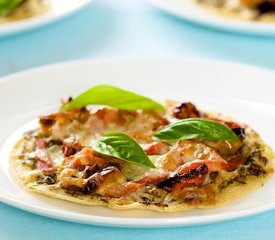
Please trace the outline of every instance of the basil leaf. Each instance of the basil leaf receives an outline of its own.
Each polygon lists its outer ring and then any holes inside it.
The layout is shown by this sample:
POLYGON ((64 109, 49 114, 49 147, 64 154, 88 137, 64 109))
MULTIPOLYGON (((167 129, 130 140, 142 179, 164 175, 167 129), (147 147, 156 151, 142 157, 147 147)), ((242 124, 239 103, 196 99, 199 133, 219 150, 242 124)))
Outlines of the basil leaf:
POLYGON ((77 107, 81 107, 89 105, 105 105, 115 107, 119 109, 126 110, 136 110, 140 109, 145 110, 155 110, 164 111, 164 107, 160 104, 148 98, 129 91, 124 90, 110 85, 98 85, 91 88, 77 97, 67 104, 62 107, 61 106, 61 110, 68 110, 77 107))
POLYGON ((176 141, 180 139, 190 139, 199 138, 213 140, 224 140, 239 141, 239 139, 235 133, 231 129, 225 125, 211 120, 196 118, 189 118, 169 125, 164 128, 154 135, 153 139, 158 141, 171 142, 176 141))
POLYGON ((17 7, 22 1, 23 0, 0 0, 0 17, 7 15, 17 7))
POLYGON ((144 151, 136 141, 124 133, 120 132, 110 132, 101 137, 96 143, 93 149, 97 152, 101 153, 101 154, 118 158, 122 160, 123 160, 152 168, 155 168, 154 164, 152 163, 144 151))

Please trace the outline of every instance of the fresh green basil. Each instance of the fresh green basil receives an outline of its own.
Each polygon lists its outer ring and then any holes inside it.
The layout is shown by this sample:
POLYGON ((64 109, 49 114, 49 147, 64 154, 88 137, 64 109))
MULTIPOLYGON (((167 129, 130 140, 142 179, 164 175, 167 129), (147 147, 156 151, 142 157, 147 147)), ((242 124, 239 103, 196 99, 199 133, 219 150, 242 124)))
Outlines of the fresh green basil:
POLYGON ((8 14, 16 8, 22 1, 23 0, 0 0, 0 17, 4 16, 8 14))
POLYGON ((136 141, 124 133, 120 132, 109 132, 100 138, 96 143, 94 147, 94 150, 104 155, 115 157, 120 159, 123 160, 152 168, 155 168, 154 164, 152 163, 144 151, 136 141))
POLYGON ((148 98, 129 91, 124 90, 110 85, 98 85, 91 88, 77 97, 67 104, 61 107, 61 111, 65 110, 69 110, 77 107, 81 107, 89 105, 105 105, 115 107, 119 109, 126 110, 136 110, 140 109, 145 110, 153 110, 164 111, 164 107, 160 104, 148 98))
POLYGON ((225 125, 211 120, 196 118, 189 118, 169 125, 164 128, 154 135, 153 139, 158 141, 171 142, 176 141, 180 139, 190 139, 199 138, 213 140, 224 140, 239 141, 239 139, 235 133, 231 129, 225 125))

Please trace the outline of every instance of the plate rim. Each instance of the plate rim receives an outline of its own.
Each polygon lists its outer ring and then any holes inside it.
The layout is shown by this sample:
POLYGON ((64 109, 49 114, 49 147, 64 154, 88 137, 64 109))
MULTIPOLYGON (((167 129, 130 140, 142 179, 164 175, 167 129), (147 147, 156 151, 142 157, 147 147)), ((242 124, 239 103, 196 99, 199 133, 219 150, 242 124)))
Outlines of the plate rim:
MULTIPOLYGON (((40 207, 34 207, 26 203, 23 204, 18 200, 3 195, 3 192, 0 192, 0 201, 4 203, 26 211, 39 215, 61 220, 102 226, 123 227, 151 228, 166 227, 173 227, 208 224, 223 221, 228 221, 261 213, 275 208, 275 202, 260 206, 254 207, 252 212, 251 208, 240 210, 238 215, 235 213, 217 214, 213 220, 213 216, 201 216, 201 220, 199 222, 195 219, 198 217, 188 216, 188 222, 186 222, 186 218, 182 217, 164 218, 127 218, 111 217, 93 216, 93 220, 89 219, 89 217, 85 217, 80 220, 77 217, 82 214, 78 214, 73 217, 68 213, 61 212, 63 216, 59 216, 56 214, 56 210, 50 210, 47 212, 40 207)), ((149 58, 137 58, 133 59, 121 58, 103 58, 95 59, 74 60, 65 62, 49 64, 47 65, 29 69, 0 78, 0 85, 6 81, 12 81, 13 78, 31 74, 36 74, 42 71, 66 67, 73 65, 92 64, 99 63, 103 64, 112 62, 116 63, 131 62, 153 62, 156 64, 160 62, 168 62, 194 63, 221 64, 230 67, 238 67, 247 69, 247 71, 254 70, 267 72, 275 76, 275 71, 251 65, 235 63, 236 62, 193 58, 175 58, 171 59, 149 58)))
POLYGON ((174 6, 167 0, 146 0, 149 4, 171 15, 182 19, 188 22, 196 25, 205 27, 211 29, 218 30, 224 32, 232 32, 237 33, 242 35, 263 36, 267 36, 271 37, 275 35, 275 24, 267 24, 259 22, 253 22, 237 20, 230 20, 230 18, 214 17, 213 18, 214 14, 209 13, 209 18, 207 12, 205 15, 207 20, 205 21, 198 19, 194 16, 187 14, 174 6))
POLYGON ((41 71, 73 65, 92 64, 96 63, 113 62, 119 63, 126 62, 168 62, 166 61, 173 62, 183 62, 196 63, 196 62, 208 64, 215 64, 226 65, 231 67, 240 68, 245 68, 248 70, 259 71, 263 71, 267 73, 267 74, 271 74, 275 76, 275 71, 270 68, 248 63, 234 61, 221 59, 200 57, 179 57, 175 56, 173 57, 91 57, 80 59, 75 59, 45 64, 37 66, 33 66, 19 71, 2 76, 0 76, 0 83, 3 81, 8 81, 13 78, 22 75, 27 75, 31 73, 35 73, 41 71))
POLYGON ((262 206, 254 208, 254 212, 249 209, 243 210, 237 215, 233 213, 227 213, 229 214, 215 216, 215 219, 211 219, 211 216, 201 216, 201 221, 196 221, 195 217, 187 217, 190 219, 187 221, 182 217, 174 218, 170 219, 164 218, 125 218, 113 217, 93 216, 93 221, 88 217, 81 216, 82 220, 78 218, 79 214, 72 215, 66 211, 66 213, 62 212, 63 217, 56 215, 60 212, 51 210, 46 211, 39 207, 33 206, 29 204, 22 204, 18 201, 10 198, 4 198, 0 193, 0 202, 32 214, 36 214, 36 215, 69 222, 85 224, 89 225, 102 226, 116 227, 123 228, 167 228, 186 227, 191 226, 213 224, 211 223, 227 222, 238 219, 253 216, 262 213, 264 213, 275 208, 275 203, 270 204, 266 206, 262 206))

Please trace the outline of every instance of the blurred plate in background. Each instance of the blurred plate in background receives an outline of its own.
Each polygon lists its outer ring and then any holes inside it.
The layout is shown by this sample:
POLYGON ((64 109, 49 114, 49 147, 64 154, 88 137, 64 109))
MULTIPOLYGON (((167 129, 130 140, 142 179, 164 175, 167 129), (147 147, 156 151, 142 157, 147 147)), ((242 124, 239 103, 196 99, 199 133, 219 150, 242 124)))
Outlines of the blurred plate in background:
POLYGON ((38 27, 40 27, 53 22, 61 19, 71 14, 72 14, 86 6, 88 4, 92 2, 94 0, 51 0, 51 7, 49 11, 42 15, 22 20, 15 21, 8 23, 0 24, 0 37, 2 36, 6 36, 19 33, 26 31, 32 30, 38 27))
POLYGON ((269 22, 256 22, 240 20, 227 17, 223 17, 222 15, 215 14, 200 7, 196 4, 194 4, 194 0, 147 0, 148 2, 162 10, 188 21, 201 25, 225 31, 229 31, 243 34, 262 35, 275 35, 275 23, 269 22))

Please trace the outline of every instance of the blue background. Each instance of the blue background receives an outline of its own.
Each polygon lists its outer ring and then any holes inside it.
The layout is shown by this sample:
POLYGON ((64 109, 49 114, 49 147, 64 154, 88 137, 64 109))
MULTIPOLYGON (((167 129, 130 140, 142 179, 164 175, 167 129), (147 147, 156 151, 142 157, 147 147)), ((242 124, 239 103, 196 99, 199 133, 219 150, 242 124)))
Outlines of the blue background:
MULTIPOLYGON (((55 24, 24 34, 0 39, 0 77, 33 67, 51 63, 76 59, 89 58, 167 58, 184 57, 220 59, 257 65, 275 70, 275 37, 247 36, 213 30, 197 26, 167 15, 159 11, 142 0, 99 0, 84 10, 73 16, 55 24)), ((275 210, 254 216, 232 221, 201 226, 164 229, 132 229, 101 227, 65 222, 39 216, 22 211, 4 204, 0 203, 0 239, 54 239, 109 239, 187 239, 191 240, 200 239, 208 240, 217 239, 271 239, 275 234, 275 210)))

